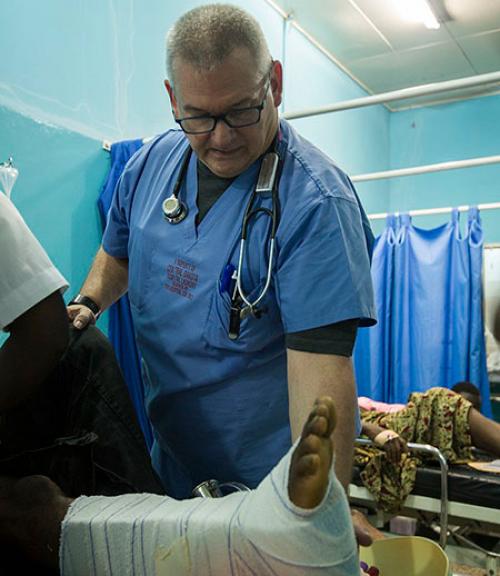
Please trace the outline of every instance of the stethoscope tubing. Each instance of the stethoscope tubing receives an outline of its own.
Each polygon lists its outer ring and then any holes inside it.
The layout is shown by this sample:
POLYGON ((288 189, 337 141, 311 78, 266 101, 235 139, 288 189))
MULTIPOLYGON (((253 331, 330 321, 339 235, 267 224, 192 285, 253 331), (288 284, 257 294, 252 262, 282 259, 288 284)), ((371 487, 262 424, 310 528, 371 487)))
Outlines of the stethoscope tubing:
MULTIPOLYGON (((278 150, 278 136, 274 147, 275 153, 278 157, 278 170, 272 183, 271 193, 272 195, 272 209, 260 207, 252 211, 252 208, 258 193, 255 187, 246 208, 243 219, 240 241, 240 246, 237 270, 236 287, 236 292, 233 299, 239 297, 245 305, 240 312, 243 313, 248 310, 255 315, 256 307, 262 300, 268 291, 271 283, 275 248, 275 239, 280 217, 279 210, 278 188, 281 175, 281 165, 280 156, 278 150), (271 219, 271 229, 269 239, 269 247, 267 271, 265 284, 262 290, 256 299, 252 303, 248 298, 243 289, 242 282, 243 263, 249 222, 252 217, 260 212, 267 214, 271 219)), ((180 189, 184 180, 190 160, 192 152, 192 148, 188 146, 181 168, 179 176, 175 184, 171 198, 175 198, 181 203, 181 207, 183 211, 183 219, 188 210, 179 198, 180 189)), ((169 222, 173 224, 178 223, 181 219, 177 220, 169 218, 165 215, 169 222)))
POLYGON ((268 291, 271 283, 274 260, 275 240, 279 219, 279 207, 278 190, 281 173, 281 158, 278 150, 279 144, 279 137, 275 139, 274 152, 278 158, 278 170, 274 177, 271 190, 272 198, 272 210, 260 207, 255 210, 252 209, 257 193, 256 189, 253 190, 244 214, 243 218, 237 271, 236 286, 237 293, 246 306, 243 308, 242 313, 247 310, 254 315, 256 306, 260 303, 268 291), (262 290, 256 299, 252 303, 248 298, 243 289, 242 284, 242 273, 244 256, 247 234, 248 224, 252 216, 259 212, 265 212, 271 219, 271 228, 269 240, 270 242, 268 258, 268 264, 265 284, 262 290))
POLYGON ((236 284, 237 284, 237 293, 250 311, 252 313, 259 302, 263 299, 269 288, 272 276, 272 270, 274 259, 275 238, 271 236, 270 242, 268 266, 265 285, 259 296, 252 302, 249 301, 243 290, 241 282, 244 250, 245 249, 246 239, 240 239, 240 250, 238 264, 236 284))

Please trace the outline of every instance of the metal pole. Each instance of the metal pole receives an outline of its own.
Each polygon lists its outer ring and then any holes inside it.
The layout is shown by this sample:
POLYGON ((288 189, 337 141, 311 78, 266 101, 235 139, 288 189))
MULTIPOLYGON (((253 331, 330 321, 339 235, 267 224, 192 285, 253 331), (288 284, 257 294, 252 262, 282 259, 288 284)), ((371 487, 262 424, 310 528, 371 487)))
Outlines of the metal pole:
POLYGON ((398 169, 365 174, 354 176, 350 179, 354 182, 360 182, 399 177, 411 175, 429 173, 448 170, 472 167, 496 163, 500 163, 500 155, 494 155, 496 156, 482 157, 456 161, 451 161, 427 165, 398 169))
MULTIPOLYGON (((436 208, 412 210, 407 213, 411 216, 418 216, 439 214, 452 212, 453 207, 442 207, 440 208, 436 208)), ((481 211, 493 209, 500 209, 500 202, 495 203, 486 203, 477 205, 477 208, 481 211)), ((374 213, 368 215, 369 220, 385 219, 390 213, 374 213)), ((460 212, 467 211, 470 207, 469 205, 462 205, 457 207, 460 212)), ((396 215, 402 211, 391 213, 396 215)))
MULTIPOLYGON (((448 528, 448 510, 449 506, 448 493, 448 465, 442 453, 435 447, 427 444, 423 444, 408 442, 407 446, 411 452, 420 452, 425 453, 429 456, 438 460, 440 468, 440 486, 441 490, 440 509, 440 545, 444 550, 447 544, 448 528)), ((376 447, 372 440, 361 438, 355 438, 355 445, 366 445, 376 447)))
POLYGON ((421 96, 459 89, 491 84, 495 84, 500 83, 500 72, 494 72, 460 79, 422 85, 345 101, 322 107, 305 109, 294 112, 283 113, 283 117, 290 120, 344 110, 358 108, 421 96))

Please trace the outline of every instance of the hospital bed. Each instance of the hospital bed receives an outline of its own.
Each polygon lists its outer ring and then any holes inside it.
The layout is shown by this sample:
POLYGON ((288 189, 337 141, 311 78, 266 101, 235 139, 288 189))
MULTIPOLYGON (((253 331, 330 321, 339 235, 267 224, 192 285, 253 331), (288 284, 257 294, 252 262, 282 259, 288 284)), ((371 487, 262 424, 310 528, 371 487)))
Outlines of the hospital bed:
MULTIPOLYGON (((413 443, 407 443, 410 451, 427 455, 426 461, 417 471, 415 486, 398 515, 416 517, 428 526, 433 526, 437 523, 441 548, 445 548, 451 537, 458 543, 479 550, 485 554, 488 574, 496 575, 500 569, 500 554, 483 548, 471 540, 471 534, 487 534, 500 538, 500 474, 481 472, 466 465, 448 465, 441 452, 433 446, 413 443)), ((349 490, 349 498, 352 505, 366 508, 376 511, 379 521, 384 522, 389 519, 386 514, 378 510, 374 498, 362 484, 359 470, 356 466, 349 490)), ((360 438, 355 441, 358 446, 374 445, 370 440, 360 438)))

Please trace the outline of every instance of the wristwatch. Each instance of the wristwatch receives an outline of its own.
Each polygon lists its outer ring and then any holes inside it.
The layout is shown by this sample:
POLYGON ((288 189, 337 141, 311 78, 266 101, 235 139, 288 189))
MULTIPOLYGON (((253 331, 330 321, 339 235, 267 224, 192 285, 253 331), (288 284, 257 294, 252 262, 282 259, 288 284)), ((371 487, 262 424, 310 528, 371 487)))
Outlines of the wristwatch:
POLYGON ((88 308, 92 311, 96 318, 100 315, 101 310, 97 303, 89 297, 81 294, 77 294, 68 304, 68 306, 73 305, 82 305, 88 308))

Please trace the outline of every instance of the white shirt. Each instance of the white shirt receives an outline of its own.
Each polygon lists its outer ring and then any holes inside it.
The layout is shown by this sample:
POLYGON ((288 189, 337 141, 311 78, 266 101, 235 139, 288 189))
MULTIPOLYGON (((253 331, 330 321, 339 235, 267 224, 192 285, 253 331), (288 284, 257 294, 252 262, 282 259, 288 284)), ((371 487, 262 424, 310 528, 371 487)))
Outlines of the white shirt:
POLYGON ((0 193, 0 331, 36 304, 57 290, 65 291, 69 284, 52 263, 45 251, 30 230, 14 205, 4 194, 0 193))

